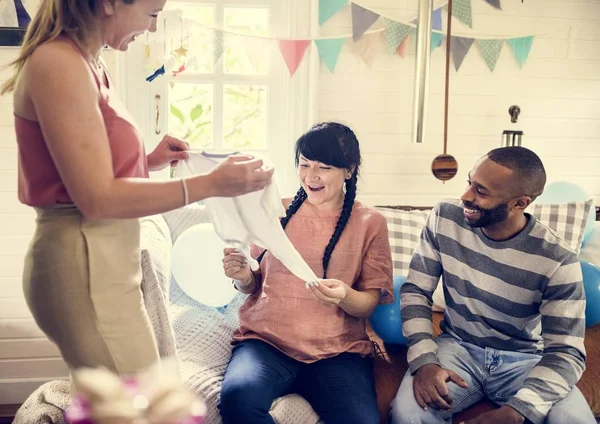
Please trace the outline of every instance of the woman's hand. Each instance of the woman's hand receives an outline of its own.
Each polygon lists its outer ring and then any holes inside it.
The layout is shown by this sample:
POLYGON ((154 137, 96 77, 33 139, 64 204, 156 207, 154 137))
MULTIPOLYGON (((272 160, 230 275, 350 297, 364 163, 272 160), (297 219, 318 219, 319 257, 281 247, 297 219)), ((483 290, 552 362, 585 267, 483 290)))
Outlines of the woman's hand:
POLYGON ((186 142, 177 138, 167 135, 166 134, 156 148, 147 156, 149 171, 158 171, 165 168, 169 164, 174 167, 179 160, 185 160, 188 156, 187 150, 189 150, 189 144, 186 142))
POLYGON ((232 197, 260 190, 268 184, 274 172, 272 168, 266 170, 262 169, 263 163, 262 159, 256 159, 250 156, 240 155, 231 155, 214 168, 209 173, 212 196, 219 197, 232 197))
POLYGON ((226 276, 233 279, 246 283, 251 279, 252 273, 245 257, 234 248, 224 248, 223 268, 226 276))
POLYGON ((317 280, 317 285, 309 285, 310 289, 317 299, 321 302, 327 305, 338 305, 347 297, 348 293, 351 288, 342 281, 334 279, 317 280))

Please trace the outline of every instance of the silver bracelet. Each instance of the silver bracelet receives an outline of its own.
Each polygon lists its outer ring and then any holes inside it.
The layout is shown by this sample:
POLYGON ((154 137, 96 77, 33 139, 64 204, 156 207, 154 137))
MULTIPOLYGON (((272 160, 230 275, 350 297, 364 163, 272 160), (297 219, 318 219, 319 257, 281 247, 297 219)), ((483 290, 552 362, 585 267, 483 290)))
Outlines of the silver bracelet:
POLYGON ((184 196, 184 205, 182 206, 187 206, 189 203, 189 196, 187 184, 186 180, 182 177, 180 180, 182 184, 184 196))

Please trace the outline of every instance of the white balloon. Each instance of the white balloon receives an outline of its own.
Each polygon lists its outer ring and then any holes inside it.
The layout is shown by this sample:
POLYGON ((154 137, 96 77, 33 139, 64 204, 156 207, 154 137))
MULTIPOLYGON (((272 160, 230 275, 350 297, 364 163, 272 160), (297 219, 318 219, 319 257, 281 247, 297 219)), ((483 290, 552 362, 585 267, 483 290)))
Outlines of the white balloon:
POLYGON ((238 292, 233 286, 231 279, 225 276, 223 269, 223 249, 228 246, 218 237, 210 223, 203 223, 189 228, 180 235, 173 246, 172 257, 172 272, 176 282, 183 291, 194 300, 205 305, 219 307, 228 304, 238 292))

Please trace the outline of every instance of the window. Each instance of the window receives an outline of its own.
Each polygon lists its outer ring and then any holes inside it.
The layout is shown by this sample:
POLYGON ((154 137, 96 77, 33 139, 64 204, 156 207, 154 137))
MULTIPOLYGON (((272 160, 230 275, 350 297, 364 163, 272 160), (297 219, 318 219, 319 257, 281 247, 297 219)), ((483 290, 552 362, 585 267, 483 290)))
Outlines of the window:
MULTIPOLYGON (((148 151, 152 150, 166 133, 187 140, 193 149, 230 153, 240 151, 268 156, 276 167, 276 179, 283 195, 296 191, 297 183, 293 160, 293 146, 298 135, 308 127, 309 106, 314 106, 309 99, 309 58, 307 54, 292 80, 274 38, 300 36, 307 37, 310 30, 310 8, 307 0, 170 0, 159 17, 156 32, 130 46, 120 77, 126 81, 125 98, 128 107, 140 125, 148 151), (182 59, 176 66, 186 62, 186 70, 174 76, 170 73, 158 77, 148 84, 144 79, 174 54, 182 59), (148 55, 159 59, 148 66, 148 55)), ((318 58, 314 69, 318 78, 318 58)), ((165 174, 155 174, 160 179, 165 174)))
POLYGON ((171 134, 188 141, 193 148, 234 151, 238 149, 251 150, 265 150, 267 146, 267 122, 269 118, 267 100, 274 85, 266 49, 257 54, 247 47, 255 42, 266 44, 267 38, 251 38, 238 36, 244 34, 268 38, 270 34, 270 8, 266 5, 232 6, 193 2, 170 1, 167 9, 181 11, 186 20, 166 17, 165 28, 180 26, 180 36, 168 37, 168 44, 188 49, 187 56, 197 59, 185 72, 170 78, 168 95, 169 109, 168 129, 171 134), (223 32, 212 29, 223 29, 223 32))

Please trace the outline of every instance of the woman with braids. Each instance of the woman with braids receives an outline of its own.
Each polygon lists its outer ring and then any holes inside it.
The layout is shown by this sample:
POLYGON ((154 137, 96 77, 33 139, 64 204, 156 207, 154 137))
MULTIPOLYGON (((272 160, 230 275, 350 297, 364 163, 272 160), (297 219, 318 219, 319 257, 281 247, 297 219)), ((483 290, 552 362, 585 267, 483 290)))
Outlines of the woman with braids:
POLYGON ((349 128, 339 123, 323 123, 315 126, 297 140, 295 156, 301 187, 292 201, 284 201, 288 211, 281 222, 288 237, 313 271, 324 279, 308 287, 290 272, 269 252, 253 246, 253 254, 260 260, 260 270, 253 274, 243 256, 232 249, 225 249, 224 266, 225 274, 233 279, 238 290, 249 295, 239 312, 240 327, 234 334, 232 355, 224 378, 219 407, 224 424, 274 423, 268 412, 274 399, 293 392, 304 396, 325 424, 374 424, 380 422, 372 372, 372 345, 366 333, 365 322, 378 303, 393 300, 391 255, 386 220, 381 214, 355 201, 361 157, 357 138, 349 128))

